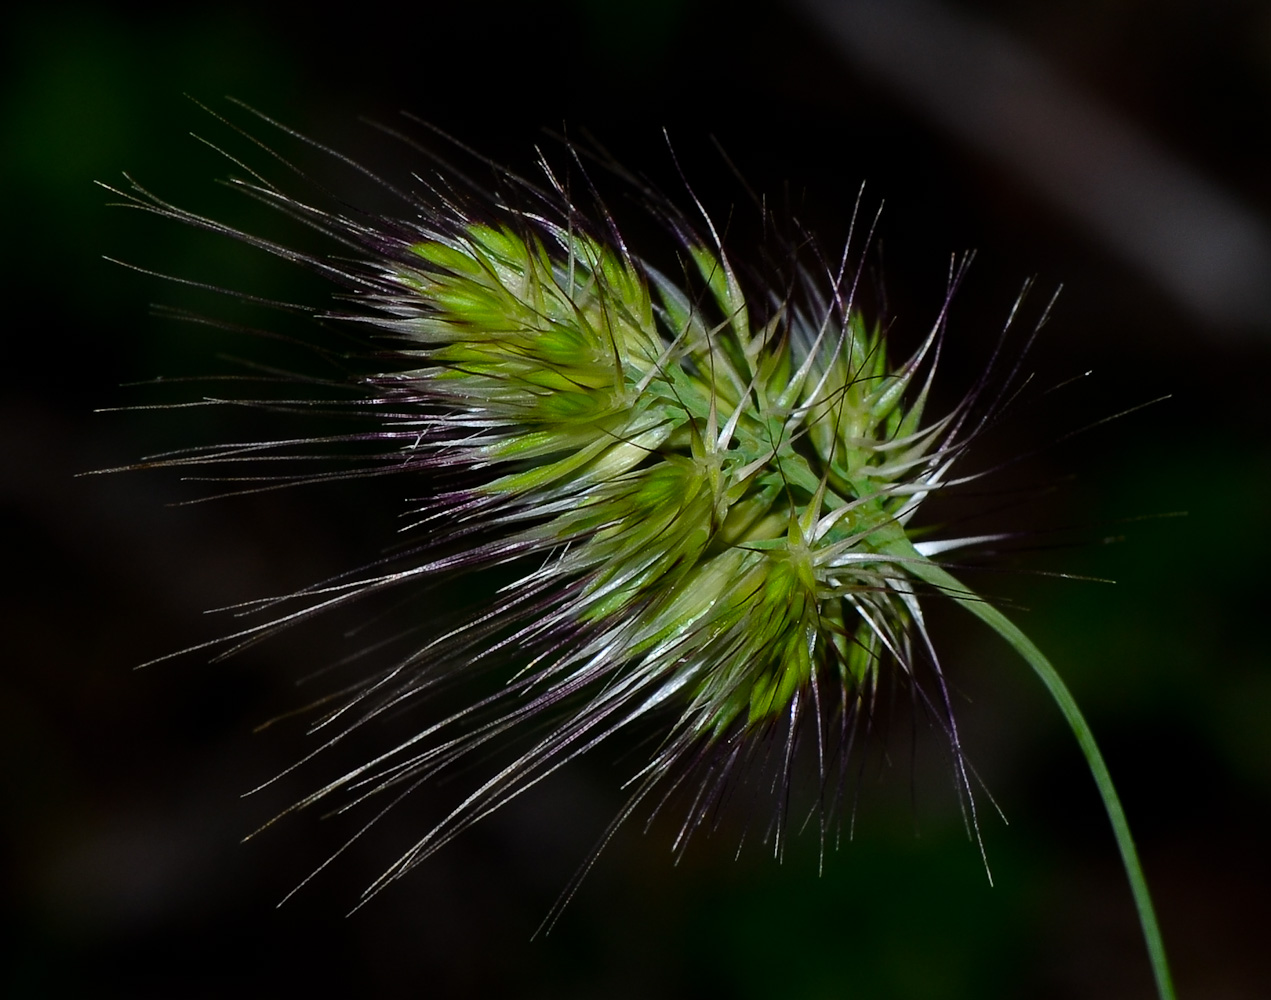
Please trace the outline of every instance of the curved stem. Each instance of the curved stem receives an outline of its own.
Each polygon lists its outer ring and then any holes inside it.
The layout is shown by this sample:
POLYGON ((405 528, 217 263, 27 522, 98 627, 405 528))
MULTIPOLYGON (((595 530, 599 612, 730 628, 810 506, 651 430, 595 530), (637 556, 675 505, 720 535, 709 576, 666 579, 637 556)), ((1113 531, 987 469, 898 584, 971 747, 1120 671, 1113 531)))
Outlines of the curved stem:
POLYGON ((945 593, 992 628, 1022 656, 1049 691, 1072 729, 1092 774, 1112 825, 1137 909, 1159 996, 1163 1000, 1175 1000, 1175 993, 1158 923, 1136 848, 1119 797, 1090 727, 1065 683, 1048 659, 1028 637, 997 608, 977 596, 944 569, 922 557, 915 551, 916 560, 906 565, 909 572, 945 593))

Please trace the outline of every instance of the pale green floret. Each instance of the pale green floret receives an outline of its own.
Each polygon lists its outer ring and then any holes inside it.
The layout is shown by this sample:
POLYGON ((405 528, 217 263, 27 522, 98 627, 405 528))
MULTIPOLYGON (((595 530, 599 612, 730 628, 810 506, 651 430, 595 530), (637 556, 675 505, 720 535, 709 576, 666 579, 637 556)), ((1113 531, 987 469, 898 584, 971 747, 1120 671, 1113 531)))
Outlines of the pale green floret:
POLYGON ((507 230, 474 225, 452 241, 416 244, 420 265, 399 277, 426 305, 410 328, 426 365, 415 375, 454 410, 455 425, 473 429, 468 447, 497 472, 484 489, 545 512, 526 535, 564 546, 559 568, 584 580, 575 613, 580 625, 612 631, 636 669, 689 677, 692 724, 703 734, 721 734, 736 721, 756 725, 781 713, 817 678, 863 693, 885 652, 898 653, 906 631, 905 572, 895 548, 907 510, 923 492, 941 427, 920 429, 921 404, 906 403, 915 368, 890 371, 881 337, 855 313, 820 330, 797 329, 783 309, 759 330, 726 260, 703 248, 690 251, 709 306, 694 302, 669 280, 580 235, 563 235, 556 251, 507 230))

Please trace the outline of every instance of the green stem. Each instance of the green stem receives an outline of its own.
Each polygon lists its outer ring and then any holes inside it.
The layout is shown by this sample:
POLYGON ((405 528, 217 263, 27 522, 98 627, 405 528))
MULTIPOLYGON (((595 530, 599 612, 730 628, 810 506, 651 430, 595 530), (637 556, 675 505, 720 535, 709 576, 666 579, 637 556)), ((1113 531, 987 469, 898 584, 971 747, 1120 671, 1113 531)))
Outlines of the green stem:
POLYGON ((1119 797, 1090 727, 1065 683, 1048 659, 1018 627, 995 607, 977 596, 945 570, 922 557, 914 550, 915 561, 906 565, 909 572, 944 592, 991 627, 1021 655, 1048 689, 1073 731, 1089 766, 1111 822, 1136 905, 1159 996, 1163 1000, 1176 1000, 1162 938, 1144 874, 1119 797))

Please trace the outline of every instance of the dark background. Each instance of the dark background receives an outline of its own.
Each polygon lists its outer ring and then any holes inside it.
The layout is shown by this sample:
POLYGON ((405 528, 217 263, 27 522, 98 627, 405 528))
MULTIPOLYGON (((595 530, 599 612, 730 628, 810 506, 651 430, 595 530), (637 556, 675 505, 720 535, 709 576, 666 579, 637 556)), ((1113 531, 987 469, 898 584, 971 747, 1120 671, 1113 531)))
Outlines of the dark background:
POLYGON ((352 918, 343 914, 417 827, 404 810, 279 910, 273 905, 341 842, 337 825, 294 816, 243 847, 238 840, 318 780, 302 772, 255 798, 239 796, 300 756, 299 724, 251 730, 301 700, 293 686, 327 651, 303 632, 211 666, 196 655, 134 673, 133 665, 226 631, 205 609, 289 589, 368 560, 394 529, 402 486, 306 491, 174 508, 204 490, 170 473, 72 477, 237 429, 214 411, 93 414, 151 399, 128 382, 217 371, 256 342, 151 315, 150 304, 233 313, 221 300, 104 262, 102 254, 179 276, 279 295, 326 295, 318 284, 229 242, 104 205, 123 169, 168 199, 217 217, 260 218, 213 181, 234 169, 187 133, 239 140, 182 94, 247 123, 226 93, 402 179, 421 161, 359 122, 411 111, 527 174, 543 127, 592 132, 626 163, 674 183, 660 129, 667 127, 695 186, 724 215, 739 191, 707 139, 716 135, 747 181, 836 245, 861 185, 886 204, 875 258, 899 338, 920 336, 942 300, 950 255, 975 247, 979 256, 954 305, 942 383, 951 400, 983 361, 1023 280, 1037 275, 1036 308, 1060 282, 1065 288, 1031 366, 1042 389, 1091 369, 1088 379, 1018 409, 981 460, 1043 449, 1004 481, 1055 487, 1003 516, 1037 545, 971 582, 1020 606, 1014 614, 1067 677, 1101 740, 1136 832, 1183 997, 1228 1000, 1266 996, 1271 775, 1271 682, 1262 630, 1270 549, 1267 393, 1271 327, 1258 251, 1271 223, 1271 7, 1256 0, 947 3, 915 32, 953 31, 940 59, 853 56, 799 4, 569 3, 360 5, 334 14, 264 14, 237 7, 146 15, 123 8, 34 6, 9 15, 1 68, 5 309, 0 478, 6 594, 0 712, 3 793, 0 987, 7 996, 264 996, 295 990, 393 996, 1150 997, 1151 982, 1124 876, 1089 776, 1057 711, 1012 652, 972 622, 936 614, 970 756, 1010 822, 984 821, 994 888, 963 828, 939 746, 920 722, 910 762, 908 706, 899 705, 889 756, 867 771, 854 833, 818 875, 815 836, 799 838, 781 866, 755 847, 733 861, 734 839, 703 840, 673 867, 667 824, 620 834, 550 937, 530 943, 533 930, 621 800, 612 753, 600 751, 494 816, 352 918), (991 99, 968 120, 952 110, 966 25, 1062 82, 1063 106, 1004 92, 1001 128, 991 99), (1138 243, 1197 245, 1215 198, 1238 213, 1249 244, 1199 290, 1152 267, 1120 234, 1139 220, 1168 220, 1138 243), (1173 398, 1049 448, 1063 433, 1169 392, 1173 398), (1065 199, 1098 173, 1125 197, 1065 199), (1147 162, 1177 181, 1163 195, 1134 173, 1147 162), (1014 156, 1038 135, 1057 137, 1059 155, 1014 156), (1035 570, 1114 578, 1116 586, 1039 576, 1035 570), (1086 150, 1092 113, 1112 146, 1086 150))

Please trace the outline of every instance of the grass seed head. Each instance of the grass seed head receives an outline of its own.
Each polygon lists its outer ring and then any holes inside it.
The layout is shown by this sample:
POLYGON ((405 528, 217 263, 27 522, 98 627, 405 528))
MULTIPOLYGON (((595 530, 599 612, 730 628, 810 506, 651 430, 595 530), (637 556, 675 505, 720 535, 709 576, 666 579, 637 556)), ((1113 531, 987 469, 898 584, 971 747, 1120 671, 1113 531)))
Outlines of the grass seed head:
POLYGON ((650 187, 603 157, 595 157, 673 237, 678 267, 668 276, 629 249, 594 187, 581 149, 565 145, 588 203, 544 159, 542 184, 491 165, 496 189, 484 191, 457 171, 442 169, 414 193, 399 190, 340 154, 321 150, 400 200, 392 215, 314 206, 252 172, 231 184, 330 240, 331 252, 298 251, 171 205, 133 182, 118 193, 129 206, 238 239, 335 281, 340 307, 306 311, 346 327, 359 347, 342 353, 343 379, 292 376, 295 398, 226 401, 260 410, 342 413, 362 423, 349 432, 194 447, 139 463, 219 471, 241 491, 364 475, 408 476, 430 491, 414 510, 411 539, 365 569, 256 605, 265 618, 225 638, 228 653, 320 613, 386 594, 409 627, 351 660, 380 666, 319 705, 317 753, 381 717, 421 708, 412 733, 292 806, 326 804, 339 813, 367 799, 399 797, 462 763, 495 753, 493 770, 367 888, 371 896, 469 827, 577 756, 630 728, 656 734, 609 833, 644 804, 654 812, 679 791, 690 801, 676 845, 680 848, 748 771, 775 772, 774 848, 780 853, 796 746, 805 734, 816 751, 822 843, 859 730, 872 728, 874 695, 884 681, 904 683, 945 732, 970 829, 978 835, 975 801, 943 674, 924 620, 924 602, 937 595, 979 617, 1017 651, 1046 687, 1072 728, 1101 794, 1127 871, 1161 999, 1174 997, 1163 944, 1130 830, 1093 734, 1055 668, 1015 624, 931 557, 998 536, 926 537, 914 525, 924 500, 952 483, 950 470, 1018 386, 1019 364, 999 372, 1001 352, 958 405, 934 419, 924 412, 944 328, 943 311, 911 357, 891 358, 881 327, 858 307, 851 240, 838 265, 828 265, 805 232, 781 244, 765 272, 736 270, 714 225, 690 189, 697 225, 650 187), (426 593, 455 577, 496 568, 511 580, 453 628, 435 622, 426 593), (332 462, 331 447, 347 447, 355 468, 290 474, 299 457, 332 462), (465 684, 475 692, 456 708, 438 709, 432 695, 465 684))
MULTIPOLYGON (((816 749, 822 817, 835 809, 858 729, 872 727, 874 695, 884 681, 908 684, 950 738, 959 790, 974 815, 974 803, 940 666, 926 632, 922 601, 931 595, 928 555, 972 540, 917 540, 913 519, 990 417, 1014 375, 987 374, 952 411, 931 419, 924 411, 944 329, 943 312, 912 356, 893 358, 881 326, 857 307, 857 249, 827 263, 804 232, 779 246, 769 273, 737 270, 704 209, 692 220, 646 184, 602 161, 672 236, 677 272, 666 274, 629 249, 598 195, 581 207, 566 179, 545 164, 540 184, 495 167, 496 190, 484 191, 446 170, 417 193, 400 192, 401 212, 383 216, 315 206, 253 174, 232 184, 333 240, 332 254, 293 251, 171 205, 135 183, 118 193, 131 206, 242 240, 332 278, 342 293, 338 308, 314 311, 354 332, 370 365, 348 373, 352 413, 373 427, 342 435, 197 448, 148 463, 218 469, 347 444, 367 474, 412 476, 430 491, 413 511, 414 540, 365 570, 262 605, 263 618, 225 639, 232 650, 326 610, 499 567, 513 576, 491 601, 451 628, 434 625, 425 599, 404 601, 411 639, 325 710, 313 727, 326 747, 389 711, 422 705, 418 732, 296 803, 346 806, 428 781, 481 751, 504 747, 505 761, 398 859, 370 889, 374 892, 565 763, 625 729, 656 732, 652 750, 633 775, 619 821, 678 792, 689 798, 680 846, 750 768, 776 770, 778 851, 796 744, 810 737, 816 749), (501 681, 454 710, 428 711, 431 693, 493 669, 501 681)), ((586 190, 594 192, 580 151, 566 146, 586 190)), ((308 480, 272 471, 271 485, 308 480)))

